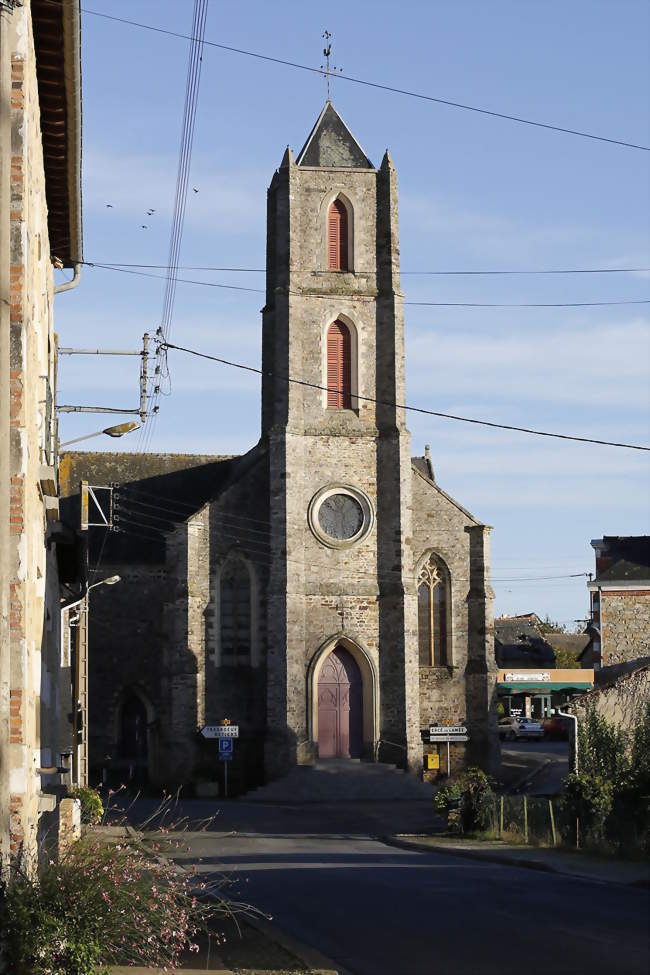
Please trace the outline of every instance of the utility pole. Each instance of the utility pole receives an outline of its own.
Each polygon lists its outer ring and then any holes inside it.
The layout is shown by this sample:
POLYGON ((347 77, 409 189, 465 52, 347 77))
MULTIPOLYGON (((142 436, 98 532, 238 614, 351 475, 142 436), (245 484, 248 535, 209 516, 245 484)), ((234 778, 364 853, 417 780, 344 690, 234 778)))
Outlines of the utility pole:
POLYGON ((140 386, 140 418, 143 425, 146 421, 147 417, 147 391, 148 367, 149 349, 148 351, 149 336, 146 332, 143 337, 143 347, 141 355, 140 386))
POLYGON ((128 408, 124 409, 120 408, 97 406, 58 405, 56 408, 59 413, 95 413, 128 414, 139 415, 142 423, 145 423, 148 416, 147 405, 147 394, 149 347, 149 334, 144 333, 142 350, 107 349, 91 348, 78 349, 67 347, 58 348, 59 355, 137 356, 141 358, 139 385, 139 406, 134 409, 128 408))

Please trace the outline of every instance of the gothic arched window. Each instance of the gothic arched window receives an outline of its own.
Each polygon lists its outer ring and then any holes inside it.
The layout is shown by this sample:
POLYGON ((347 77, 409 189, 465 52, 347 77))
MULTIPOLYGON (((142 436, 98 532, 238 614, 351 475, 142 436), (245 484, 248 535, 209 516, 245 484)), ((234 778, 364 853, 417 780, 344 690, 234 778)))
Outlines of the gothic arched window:
POLYGON ((220 580, 220 642, 221 660, 225 663, 249 663, 251 658, 251 580, 248 567, 239 557, 228 562, 221 573, 220 580))
POLYGON ((350 329, 342 322, 338 320, 329 325, 327 332, 326 370, 327 404, 328 408, 345 409, 352 409, 352 345, 350 329))
POLYGON ((346 206, 340 199, 336 199, 330 206, 328 213, 328 266, 330 270, 348 271, 348 215, 346 206))
POLYGON ((449 664, 448 641, 448 612, 450 595, 449 576, 446 567, 435 555, 431 555, 423 564, 418 576, 418 625, 419 659, 420 666, 430 666, 441 667, 449 664))

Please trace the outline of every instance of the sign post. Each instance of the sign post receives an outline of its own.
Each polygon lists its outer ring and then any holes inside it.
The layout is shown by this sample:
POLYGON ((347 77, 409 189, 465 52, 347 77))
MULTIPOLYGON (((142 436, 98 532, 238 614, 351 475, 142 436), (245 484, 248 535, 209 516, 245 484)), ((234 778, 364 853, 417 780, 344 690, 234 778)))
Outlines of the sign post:
POLYGON ((219 737, 219 760, 224 763, 224 797, 228 798, 228 763, 232 760, 233 754, 233 738, 229 737, 219 737))
POLYGON ((438 742, 442 742, 446 743, 447 749, 447 776, 449 779, 450 773, 450 742, 467 742, 469 738, 467 726, 461 725, 454 726, 438 725, 430 725, 428 731, 428 739, 430 743, 438 742))
POLYGON ((219 743, 219 761, 224 762, 224 797, 228 798, 228 763, 233 759, 234 743, 234 739, 239 737, 239 725, 231 725, 229 719, 223 719, 219 725, 214 725, 204 726, 201 730, 202 736, 207 739, 217 739, 219 743))

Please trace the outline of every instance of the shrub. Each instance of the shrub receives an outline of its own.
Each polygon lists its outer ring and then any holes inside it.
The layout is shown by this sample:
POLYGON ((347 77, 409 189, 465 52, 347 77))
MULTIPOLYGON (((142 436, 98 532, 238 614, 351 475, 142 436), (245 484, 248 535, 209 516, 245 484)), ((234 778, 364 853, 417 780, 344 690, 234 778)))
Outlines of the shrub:
POLYGON ((87 787, 76 787, 68 793, 68 797, 79 799, 81 806, 81 821, 83 824, 96 825, 101 822, 104 812, 104 806, 100 794, 94 789, 87 787))
POLYGON ((586 709, 584 719, 578 722, 578 752, 580 773, 605 779, 615 784, 622 783, 626 778, 630 769, 630 740, 628 734, 597 713, 592 705, 586 709))
MULTIPOLYGON (((177 869, 168 861, 152 857, 137 840, 110 845, 100 842, 92 832, 71 848, 59 862, 49 861, 37 878, 15 872, 5 886, 0 907, 0 930, 3 934, 6 956, 14 962, 11 971, 17 975, 97 975, 113 964, 173 966, 186 946, 197 949, 192 943, 199 926, 220 909, 192 895, 189 874, 177 869)), ((206 894, 210 885, 202 884, 206 894)))
POLYGON ((586 842, 596 845, 602 844, 606 834, 606 826, 612 811, 614 799, 614 787, 612 782, 598 775, 588 773, 572 774, 567 777, 560 805, 564 835, 576 837, 576 820, 580 821, 580 830, 586 842))
POLYGON ((493 824, 494 806, 494 795, 488 778, 482 770, 474 766, 464 771, 452 781, 438 790, 434 798, 434 806, 439 813, 447 816, 448 827, 453 831, 465 833, 488 829, 493 824))

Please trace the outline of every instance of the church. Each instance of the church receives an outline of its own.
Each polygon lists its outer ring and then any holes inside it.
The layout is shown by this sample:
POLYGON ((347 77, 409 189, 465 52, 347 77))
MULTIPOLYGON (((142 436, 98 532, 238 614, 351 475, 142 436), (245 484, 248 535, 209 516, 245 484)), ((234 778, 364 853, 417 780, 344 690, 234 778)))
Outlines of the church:
POLYGON ((489 529, 437 485, 430 452, 412 458, 406 411, 403 296, 400 283, 397 174, 388 151, 376 169, 328 99, 299 155, 287 148, 267 192, 266 302, 262 312, 262 368, 261 439, 242 456, 73 452, 61 457, 61 491, 73 522, 82 481, 111 489, 114 530, 88 529, 90 566, 101 556, 101 573, 119 573, 122 583, 93 592, 89 613, 88 722, 91 773, 136 778, 164 787, 212 780, 219 774, 215 743, 201 737, 200 728, 228 719, 240 728, 230 772, 240 792, 283 775, 295 766, 330 759, 389 763, 420 777, 446 773, 447 751, 423 739, 430 724, 466 725, 468 742, 451 745, 451 770, 470 762, 492 770, 498 760, 492 594, 489 577, 489 529))

